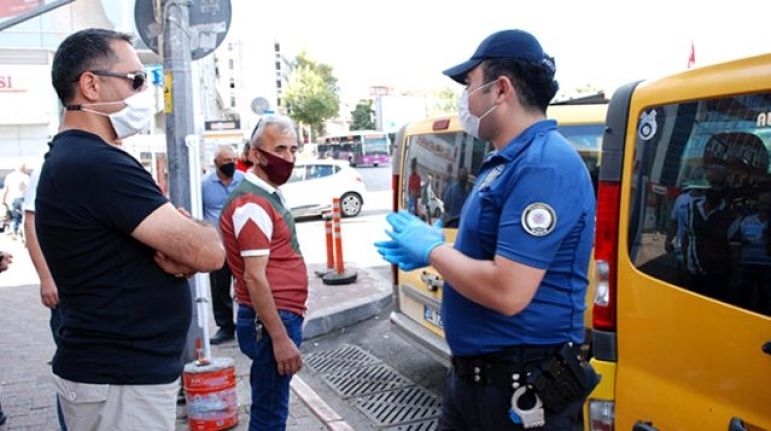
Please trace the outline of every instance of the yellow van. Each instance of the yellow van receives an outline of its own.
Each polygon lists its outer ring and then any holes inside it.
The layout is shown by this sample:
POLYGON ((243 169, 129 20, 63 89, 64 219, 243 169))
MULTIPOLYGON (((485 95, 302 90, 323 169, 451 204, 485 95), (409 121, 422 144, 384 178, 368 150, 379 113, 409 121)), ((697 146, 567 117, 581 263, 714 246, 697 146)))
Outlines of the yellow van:
POLYGON ((771 208, 771 54, 687 71, 661 79, 629 84, 616 91, 609 104, 599 179, 595 250, 597 284, 593 312, 593 365, 603 379, 590 396, 584 414, 586 430, 771 430, 771 236, 768 231, 771 208))
MULTIPOLYGON (((433 224, 437 218, 443 221, 447 241, 454 242, 461 202, 457 197, 457 191, 450 194, 451 186, 458 183, 458 173, 468 173, 467 179, 463 182, 469 191, 486 155, 492 149, 492 145, 478 140, 463 132, 457 117, 444 117, 423 120, 406 125, 397 134, 392 162, 393 170, 393 211, 409 210, 433 224)), ((393 278, 395 306, 390 318, 394 331, 448 367, 450 362, 450 351, 445 341, 441 316, 442 278, 431 266, 404 273, 394 266, 393 278)), ((557 121, 560 132, 572 142, 583 158, 595 184, 600 165, 600 149, 608 101, 600 94, 549 106, 546 114, 557 121)), ((588 298, 594 299, 593 291, 588 298)))

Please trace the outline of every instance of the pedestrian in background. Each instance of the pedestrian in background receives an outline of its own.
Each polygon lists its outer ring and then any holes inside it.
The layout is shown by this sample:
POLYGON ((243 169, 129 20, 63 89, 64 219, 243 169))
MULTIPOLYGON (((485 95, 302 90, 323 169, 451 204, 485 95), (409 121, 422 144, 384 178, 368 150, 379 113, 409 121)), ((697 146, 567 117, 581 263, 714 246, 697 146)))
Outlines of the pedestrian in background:
MULTIPOLYGON (((40 248, 35 228, 35 205, 37 185, 42 167, 42 160, 31 170, 29 184, 25 193, 23 206, 24 212, 23 226, 27 249, 29 255, 40 281, 40 295, 41 303, 50 310, 49 324, 54 342, 58 347, 58 332, 61 322, 58 293, 56 285, 40 248)), ((66 431, 67 429, 64 419, 60 400, 56 394, 57 415, 61 430, 66 431)))
POLYGON ((264 116, 252 138, 249 158, 254 164, 242 183, 231 195, 222 212, 220 226, 227 253, 228 263, 236 278, 237 334, 240 350, 253 361, 249 374, 252 393, 249 430, 284 430, 288 415, 289 387, 292 376, 302 368, 302 360, 299 349, 302 339, 302 327, 308 294, 307 269, 299 248, 294 221, 277 187, 285 183, 292 173, 298 145, 294 123, 287 117, 276 115, 264 116))
POLYGON ((173 208, 149 173, 136 159, 113 143, 148 129, 156 109, 153 94, 147 89, 145 72, 128 34, 102 29, 86 29, 69 35, 58 48, 52 62, 52 83, 65 110, 59 132, 54 138, 40 174, 36 203, 36 232, 44 256, 57 287, 61 311, 61 324, 53 364, 54 381, 69 430, 104 430, 127 429, 170 430, 175 428, 177 395, 182 367, 181 358, 192 313, 192 301, 186 277, 222 268, 225 251, 215 226, 192 220, 186 210, 173 208))
POLYGON ((517 430, 539 426, 544 430, 580 429, 579 414, 583 401, 598 380, 589 366, 580 362, 574 349, 584 338, 583 317, 589 259, 593 241, 595 209, 594 193, 587 169, 573 146, 558 132, 556 122, 546 118, 546 108, 558 90, 554 63, 531 34, 520 30, 507 30, 494 33, 481 43, 471 59, 443 72, 465 86, 459 102, 459 118, 467 134, 494 145, 494 151, 485 159, 464 208, 454 246, 446 244, 443 233, 405 212, 388 215, 391 240, 375 244, 385 259, 407 270, 431 264, 444 278, 442 310, 446 338, 452 354, 452 368, 445 383, 439 429, 517 430), (541 422, 536 414, 518 414, 532 407, 535 396, 543 400, 541 422), (541 364, 561 364, 574 363, 581 372, 574 373, 559 367, 541 369, 541 364), (547 378, 543 390, 529 380, 547 378), (573 396, 560 388, 574 388, 573 396))
POLYGON ((27 188, 29 181, 28 169, 25 163, 20 163, 16 169, 7 175, 4 180, 4 187, 2 191, 2 202, 5 206, 7 215, 11 222, 11 231, 9 232, 14 239, 19 236, 23 216, 22 207, 25 192, 27 188))
POLYGON ((411 162, 411 173, 408 179, 408 210, 413 214, 418 215, 419 213, 418 209, 420 197, 421 197, 422 181, 421 177, 418 172, 417 165, 417 159, 413 158, 411 162))
MULTIPOLYGON (((206 174, 202 179, 202 200, 204 220, 219 228, 219 219, 222 208, 229 195, 240 184, 244 177, 244 173, 236 170, 236 153, 232 146, 224 145, 217 149, 214 160, 215 170, 206 174)), ((232 296, 231 291, 233 276, 226 262, 222 268, 209 274, 213 313, 215 321, 219 329, 210 340, 211 344, 216 345, 235 339, 235 327, 232 296)))
MULTIPOLYGON (((0 251, 0 273, 6 271, 11 263, 13 258, 11 254, 7 252, 0 251)), ((7 417, 4 413, 2 409, 2 405, 0 403, 0 426, 4 425, 7 421, 7 417)))
POLYGON ((444 204, 444 212, 442 216, 443 227, 457 227, 461 211, 471 189, 471 186, 468 181, 468 168, 459 166, 456 181, 447 187, 443 195, 442 200, 444 204))
POLYGON ((248 158, 249 151, 250 149, 250 145, 249 140, 243 144, 242 150, 239 154, 235 165, 237 170, 241 172, 247 172, 252 165, 252 162, 248 158))

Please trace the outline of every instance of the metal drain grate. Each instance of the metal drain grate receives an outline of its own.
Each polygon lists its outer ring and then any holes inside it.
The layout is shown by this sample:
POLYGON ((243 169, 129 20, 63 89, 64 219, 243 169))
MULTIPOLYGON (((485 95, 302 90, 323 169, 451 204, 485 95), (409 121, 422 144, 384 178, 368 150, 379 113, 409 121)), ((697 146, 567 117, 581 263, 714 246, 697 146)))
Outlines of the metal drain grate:
POLYGON ((418 422, 436 418, 440 415, 441 404, 433 394, 419 387, 412 386, 391 391, 377 393, 352 399, 353 404, 363 413, 373 421, 377 427, 391 426, 396 425, 409 426, 413 423, 419 428, 399 428, 403 429, 434 429, 432 428, 420 428, 418 422))
POLYGON ((324 373, 333 372, 341 370, 347 370, 380 364, 381 361, 357 346, 349 345, 345 345, 338 348, 310 353, 303 358, 304 364, 319 373, 324 373))
POLYGON ((342 370, 332 373, 325 374, 320 377, 342 397, 346 398, 386 391, 413 385, 413 383, 400 375, 396 371, 385 365, 382 364, 363 368, 342 370))
POLYGON ((438 429, 438 423, 437 419, 431 419, 433 420, 417 422, 394 426, 380 429, 382 431, 434 431, 438 429))

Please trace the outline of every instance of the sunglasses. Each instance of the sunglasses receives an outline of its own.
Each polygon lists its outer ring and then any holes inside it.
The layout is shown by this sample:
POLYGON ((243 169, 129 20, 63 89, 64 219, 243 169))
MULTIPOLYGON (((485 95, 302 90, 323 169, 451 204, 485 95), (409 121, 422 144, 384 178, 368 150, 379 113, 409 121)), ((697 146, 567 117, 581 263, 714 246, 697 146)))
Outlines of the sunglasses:
POLYGON ((96 75, 101 76, 115 77, 127 79, 131 81, 132 88, 136 91, 140 89, 144 86, 147 79, 147 74, 143 71, 138 72, 122 73, 115 72, 104 70, 91 70, 90 72, 96 75))

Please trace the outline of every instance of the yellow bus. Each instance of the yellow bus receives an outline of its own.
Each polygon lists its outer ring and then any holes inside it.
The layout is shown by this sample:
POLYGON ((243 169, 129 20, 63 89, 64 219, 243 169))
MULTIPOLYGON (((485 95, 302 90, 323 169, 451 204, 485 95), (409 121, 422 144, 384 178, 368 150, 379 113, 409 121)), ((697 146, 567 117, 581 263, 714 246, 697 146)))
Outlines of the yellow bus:
POLYGON ((593 366, 603 378, 588 400, 584 414, 586 430, 771 430, 771 241, 768 228, 771 209, 771 54, 682 72, 670 77, 626 85, 615 92, 609 104, 600 171, 594 260, 597 286, 593 315, 593 366))
MULTIPOLYGON (((439 117, 407 124, 397 134, 392 162, 393 211, 409 210, 431 223, 441 217, 447 241, 454 242, 461 203, 456 193, 449 193, 452 183, 458 183, 458 173, 467 174, 465 185, 469 191, 485 156, 492 150, 492 144, 474 138, 463 131, 457 117, 439 117)), ((431 266, 407 272, 400 271, 394 266, 393 271, 394 301, 395 306, 390 318, 394 331, 443 364, 449 367, 450 353, 445 341, 441 316, 442 278, 431 266)), ((578 149, 595 183, 601 165, 600 150, 607 107, 603 94, 548 106, 547 115, 557 121, 559 130, 578 149)))

